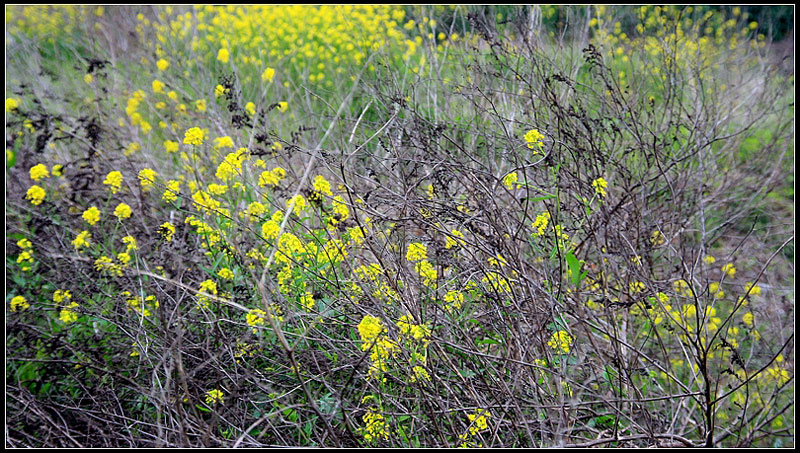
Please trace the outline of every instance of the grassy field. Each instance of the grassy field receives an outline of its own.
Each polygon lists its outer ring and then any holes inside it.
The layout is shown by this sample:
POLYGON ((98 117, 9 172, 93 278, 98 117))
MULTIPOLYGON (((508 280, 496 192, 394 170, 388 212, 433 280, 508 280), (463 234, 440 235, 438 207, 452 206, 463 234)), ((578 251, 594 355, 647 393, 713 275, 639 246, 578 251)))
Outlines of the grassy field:
POLYGON ((276 446, 357 447, 794 447, 794 78, 793 13, 784 7, 428 6, 298 6, 34 6, 6 6, 6 447, 243 447, 276 446))

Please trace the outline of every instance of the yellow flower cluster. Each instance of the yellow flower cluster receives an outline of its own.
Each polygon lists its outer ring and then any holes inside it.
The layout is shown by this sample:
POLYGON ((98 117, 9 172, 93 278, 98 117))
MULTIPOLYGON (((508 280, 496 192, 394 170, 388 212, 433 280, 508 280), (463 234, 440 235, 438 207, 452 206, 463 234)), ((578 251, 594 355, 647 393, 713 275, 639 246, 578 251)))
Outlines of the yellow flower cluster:
POLYGON ((21 252, 17 259, 16 263, 20 264, 20 269, 24 272, 32 271, 33 261, 34 263, 33 256, 32 243, 28 239, 24 238, 18 241, 17 245, 21 250, 21 252))
POLYGON ((554 333, 551 338, 548 342, 548 346, 560 353, 567 354, 570 352, 570 349, 573 342, 573 338, 569 334, 569 333, 563 330, 554 333))
POLYGON ((49 172, 46 166, 42 164, 38 164, 30 168, 29 173, 30 177, 33 181, 37 181, 41 179, 49 177, 49 172))
POLYGON ((90 245, 91 233, 85 230, 76 236, 76 237, 72 242, 73 246, 75 247, 76 251, 80 251, 80 249, 89 245, 90 245))
POLYGON ((149 168, 146 168, 141 170, 138 174, 138 178, 139 178, 142 189, 146 192, 150 190, 154 183, 157 176, 157 173, 153 170, 149 168))
POLYGON ((427 259, 427 248, 423 243, 414 242, 409 244, 406 255, 406 259, 411 262, 416 262, 427 259))
POLYGON ((269 185, 276 186, 285 178, 286 172, 283 168, 277 167, 270 171, 265 171, 261 173, 259 179, 258 183, 260 187, 265 187, 269 185))
MULTIPOLYGON (((217 285, 213 280, 208 279, 200 283, 199 292, 208 294, 216 296, 218 294, 217 285)), ((207 295, 198 294, 197 299, 197 305, 199 308, 208 309, 211 300, 207 295)))
POLYGON ((217 389, 214 389, 206 392, 205 402, 209 405, 220 405, 224 404, 223 396, 223 392, 217 389))
POLYGON ((254 334, 258 332, 258 326, 264 326, 267 314, 266 312, 260 309, 252 309, 247 313, 246 317, 246 321, 247 325, 251 327, 252 331, 254 334))
POLYGON ((388 369, 388 360, 395 355, 398 348, 397 344, 386 336, 386 329, 379 318, 367 315, 362 320, 358 326, 358 330, 362 343, 361 347, 363 351, 370 351, 370 355, 371 365, 369 371, 369 377, 377 379, 388 369))
POLYGON ((536 154, 545 146, 542 140, 545 136, 536 129, 530 129, 523 137, 525 141, 528 148, 534 150, 534 154, 536 154))
POLYGON ((606 190, 608 183, 604 178, 600 177, 592 182, 592 186, 594 187, 596 194, 602 198, 606 197, 607 193, 606 190))
POLYGON ((460 247, 466 245, 465 238, 463 233, 456 229, 452 229, 450 234, 446 235, 445 244, 445 249, 450 249, 456 247, 460 247))
POLYGON ((197 127, 192 127, 186 131, 183 143, 191 145, 202 145, 205 135, 203 130, 197 127))
POLYGON ((10 306, 11 312, 22 311, 27 309, 31 306, 23 296, 16 296, 11 299, 10 306))
POLYGON ((123 175, 118 171, 112 171, 107 174, 106 178, 103 182, 103 184, 108 185, 111 192, 115 194, 121 189, 121 185, 123 181, 123 175))
POLYGON ((30 200, 33 205, 37 206, 41 204, 46 196, 46 191, 41 187, 37 185, 32 185, 28 190, 26 194, 25 199, 30 200))
POLYGON ((472 435, 475 435, 481 431, 488 429, 488 419, 491 418, 491 413, 487 410, 480 409, 476 409, 473 413, 467 415, 470 425, 469 430, 472 435))
POLYGON ((422 347, 427 347, 430 341, 431 331, 427 325, 421 324, 416 324, 412 323, 413 319, 410 315, 404 315, 398 320, 397 325, 399 327, 401 335, 422 345, 422 347))

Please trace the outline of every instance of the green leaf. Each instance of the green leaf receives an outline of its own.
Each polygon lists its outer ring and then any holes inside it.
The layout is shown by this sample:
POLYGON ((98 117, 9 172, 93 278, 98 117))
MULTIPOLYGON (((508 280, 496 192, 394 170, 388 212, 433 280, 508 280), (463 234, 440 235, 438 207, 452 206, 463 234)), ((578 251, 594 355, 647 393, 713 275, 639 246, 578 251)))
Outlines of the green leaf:
POLYGON ((577 287, 579 286, 582 279, 585 275, 580 273, 581 264, 572 252, 568 252, 566 256, 566 260, 570 270, 571 278, 573 284, 577 287))

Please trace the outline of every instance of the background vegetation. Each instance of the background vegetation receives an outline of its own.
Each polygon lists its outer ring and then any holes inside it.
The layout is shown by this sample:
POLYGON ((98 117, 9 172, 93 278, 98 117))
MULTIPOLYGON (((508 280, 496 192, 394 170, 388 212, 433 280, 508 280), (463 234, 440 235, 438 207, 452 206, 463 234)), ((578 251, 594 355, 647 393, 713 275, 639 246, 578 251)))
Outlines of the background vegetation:
POLYGON ((735 7, 477 6, 6 7, 6 447, 323 446, 455 447, 652 446, 794 447, 794 41, 792 7, 735 7))

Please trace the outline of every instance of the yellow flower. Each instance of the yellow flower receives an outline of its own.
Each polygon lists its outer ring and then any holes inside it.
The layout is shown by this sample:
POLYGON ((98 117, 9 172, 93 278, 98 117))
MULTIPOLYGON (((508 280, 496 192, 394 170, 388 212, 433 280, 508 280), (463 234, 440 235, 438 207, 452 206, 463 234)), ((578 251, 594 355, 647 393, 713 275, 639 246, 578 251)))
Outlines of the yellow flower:
POLYGON ((427 259, 427 248, 424 244, 415 242, 410 244, 409 245, 406 255, 407 260, 411 262, 415 262, 427 259))
POLYGON ((126 252, 129 252, 133 250, 137 250, 137 244, 135 238, 129 235, 122 238, 122 242, 127 245, 126 250, 126 252))
POLYGON ((76 302, 72 302, 66 307, 61 310, 59 315, 59 319, 66 324, 68 324, 77 321, 79 315, 75 311, 71 310, 79 306, 76 302))
POLYGON ((169 222, 164 222, 159 228, 158 232, 164 237, 165 241, 170 242, 176 230, 174 225, 169 222))
POLYGON ((650 240, 651 244, 654 246, 659 246, 664 244, 665 243, 665 239, 664 237, 659 230, 655 230, 651 233, 650 240))
POLYGON ((266 68, 261 77, 264 82, 272 83, 275 74, 275 70, 272 68, 266 68))
POLYGON ((542 141, 544 135, 540 133, 537 129, 532 129, 527 132, 524 136, 528 149, 538 150, 542 149, 544 145, 542 141))
POLYGON ((279 224, 273 220, 269 220, 262 225, 262 236, 267 239, 270 240, 277 238, 280 228, 279 224))
POLYGON ((446 241, 445 245, 446 249, 450 249, 454 247, 464 246, 466 243, 464 239, 465 238, 463 233, 456 229, 452 229, 450 235, 446 235, 446 241))
POLYGON ((534 236, 543 236, 549 222, 550 216, 549 212, 545 212, 537 216, 537 217, 532 225, 532 228, 537 231, 532 232, 534 236))
POLYGON ((728 275, 728 277, 729 277, 733 278, 735 274, 736 270, 732 263, 727 263, 729 264, 725 264, 722 268, 722 271, 728 275))
POLYGON ((195 104, 197 111, 201 112, 205 112, 207 109, 206 101, 204 99, 200 99, 200 100, 195 101, 195 104))
POLYGON ((311 292, 306 291, 301 297, 300 300, 301 305, 306 312, 310 312, 314 307, 315 302, 313 296, 311 292))
POLYGON ((518 179, 518 176, 516 172, 511 172, 503 178, 503 181, 506 186, 509 190, 512 190, 518 179))
POLYGON ((285 112, 288 108, 288 103, 285 101, 281 101, 280 103, 279 101, 277 108, 281 113, 285 112))
POLYGON ((224 404, 223 396, 223 392, 217 389, 213 389, 213 390, 206 392, 205 402, 209 405, 224 404))
POLYGON ((112 171, 107 174, 106 178, 103 182, 103 184, 108 185, 110 190, 111 190, 112 194, 116 194, 120 190, 123 179, 123 175, 118 171, 112 171))
POLYGON ((163 59, 158 60, 156 64, 157 68, 161 72, 165 71, 169 66, 169 62, 166 60, 162 58, 163 59))
POLYGON ((362 319, 357 328, 362 342, 362 350, 367 351, 374 341, 386 330, 379 318, 368 315, 362 319))
MULTIPOLYGON (((204 293, 210 294, 215 296, 218 294, 217 285, 213 280, 208 279, 200 283, 199 292, 204 293)), ((210 300, 210 298, 204 295, 198 295, 197 303, 199 307, 208 308, 210 300)))
POLYGON ((225 48, 221 48, 218 52, 217 56, 217 60, 225 64, 227 64, 229 60, 229 51, 225 48))
POLYGON ((93 206, 83 212, 82 217, 85 221, 91 225, 95 225, 100 219, 100 212, 98 208, 93 206))
POLYGON ((214 149, 229 148, 234 148, 234 142, 230 136, 224 136, 220 137, 214 139, 214 146, 213 144, 214 149))
POLYGON ((167 182, 166 189, 162 196, 162 200, 169 202, 173 202, 177 200, 180 192, 180 187, 181 181, 175 180, 171 180, 167 182))
POLYGON ((153 186, 157 173, 153 170, 149 168, 145 168, 140 171, 138 175, 142 188, 145 192, 150 190, 149 189, 153 186))
POLYGON ((185 132, 184 144, 195 145, 201 145, 204 139, 204 135, 203 130, 197 127, 192 127, 185 132))
POLYGON ((256 107, 254 103, 253 102, 249 102, 245 105, 245 109, 247 113, 251 116, 255 115, 256 111, 256 107))
POLYGON ((757 296, 761 294, 761 288, 757 285, 751 282, 747 282, 745 285, 745 292, 750 294, 748 295, 751 296, 757 296))
POLYGON ((548 345, 553 349, 562 353, 566 354, 570 352, 570 347, 573 342, 573 338, 569 334, 569 333, 563 330, 560 330, 552 335, 551 339, 548 341, 548 345))
POLYGON ((11 98, 7 98, 6 101, 6 113, 11 112, 17 110, 19 105, 19 101, 17 99, 11 98))
POLYGON ((308 205, 305 198, 300 194, 297 194, 286 202, 287 211, 290 206, 294 205, 293 210, 297 212, 304 210, 308 205))
POLYGON ((90 245, 91 233, 85 230, 76 236, 72 243, 76 250, 80 250, 83 247, 90 245))
POLYGON ((234 273, 229 269, 225 267, 221 268, 218 272, 219 277, 228 280, 232 279, 234 277, 234 273))
POLYGON ((10 307, 12 312, 16 312, 19 308, 20 311, 28 309, 31 306, 23 296, 16 296, 11 299, 10 307))
POLYGON ((37 206, 41 204, 46 196, 46 191, 38 185, 32 185, 28 190, 26 194, 25 199, 30 200, 33 205, 37 206))
POLYGON ((165 140, 163 144, 165 148, 166 152, 171 153, 177 152, 179 149, 179 143, 174 141, 169 140, 165 140))
POLYGON ((323 194, 328 196, 332 196, 331 186, 329 182, 321 175, 317 175, 313 182, 313 187, 316 194, 323 194))
POLYGON ((608 184, 606 180, 604 178, 600 177, 601 178, 598 178, 592 182, 592 186, 594 187, 596 193, 601 197, 605 197, 606 195, 606 189, 608 184))
POLYGON ((216 85, 214 93, 215 94, 215 98, 220 96, 224 94, 224 93, 228 91, 226 88, 221 85, 217 84, 219 85, 216 85))
POLYGON ((754 321, 754 316, 751 312, 747 312, 742 316, 742 320, 744 324, 748 327, 753 327, 754 321))
POLYGON ((285 176, 285 171, 282 167, 277 167, 270 171, 265 171, 261 173, 258 182, 259 186, 264 187, 270 185, 277 186, 280 182, 285 176))
POLYGON ((266 317, 267 316, 266 312, 260 309, 251 309, 246 316, 246 322, 252 329, 253 334, 258 332, 257 326, 264 326, 266 317))
POLYGON ((114 210, 114 215, 118 217, 119 220, 123 220, 128 218, 132 215, 132 211, 129 205, 124 203, 120 203, 114 210))
POLYGON ((152 89, 154 93, 163 93, 166 85, 162 82, 156 79, 152 83, 152 89))
POLYGON ((716 260, 713 256, 709 255, 706 255, 703 260, 705 264, 709 265, 713 264, 716 260))
POLYGON ((488 429, 488 424, 487 419, 491 417, 490 412, 485 410, 480 409, 476 409, 474 413, 467 415, 470 425, 469 429, 471 434, 474 435, 481 431, 488 429))
POLYGON ((40 179, 49 177, 49 173, 47 167, 42 164, 38 164, 32 167, 31 167, 29 172, 31 180, 37 181, 40 179))

